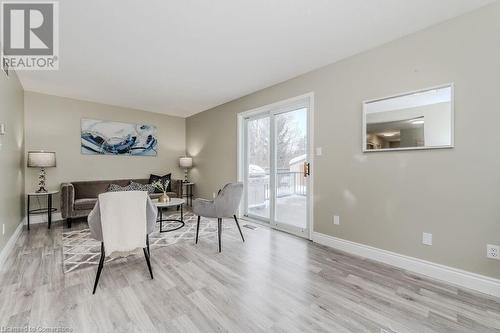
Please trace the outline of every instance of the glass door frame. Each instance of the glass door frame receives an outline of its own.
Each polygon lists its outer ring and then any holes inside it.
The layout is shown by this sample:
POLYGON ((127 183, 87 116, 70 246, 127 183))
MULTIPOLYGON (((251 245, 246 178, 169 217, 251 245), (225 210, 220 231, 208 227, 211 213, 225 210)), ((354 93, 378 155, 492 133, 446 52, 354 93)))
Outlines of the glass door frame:
POLYGON ((274 116, 303 108, 308 108, 307 131, 307 147, 306 160, 310 166, 310 170, 314 171, 314 94, 313 92, 302 95, 261 107, 247 111, 239 113, 237 118, 238 122, 238 151, 237 155, 238 175, 238 181, 246 183, 248 176, 247 149, 247 121, 268 117, 270 118, 270 147, 269 198, 270 209, 269 219, 247 213, 248 199, 247 189, 245 189, 243 199, 238 214, 241 218, 246 219, 269 226, 273 228, 297 235, 311 240, 314 228, 313 197, 314 172, 309 175, 306 180, 308 184, 306 202, 307 212, 306 216, 307 220, 307 225, 306 229, 301 229, 276 221, 275 211, 276 191, 276 156, 275 125, 274 116))

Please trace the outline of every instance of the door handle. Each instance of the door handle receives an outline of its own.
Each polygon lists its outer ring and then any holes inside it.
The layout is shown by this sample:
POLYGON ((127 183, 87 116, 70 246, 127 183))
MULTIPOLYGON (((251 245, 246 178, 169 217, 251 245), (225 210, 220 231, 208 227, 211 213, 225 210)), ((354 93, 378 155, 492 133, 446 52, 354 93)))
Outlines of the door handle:
POLYGON ((310 176, 310 163, 306 162, 304 162, 304 177, 310 176))

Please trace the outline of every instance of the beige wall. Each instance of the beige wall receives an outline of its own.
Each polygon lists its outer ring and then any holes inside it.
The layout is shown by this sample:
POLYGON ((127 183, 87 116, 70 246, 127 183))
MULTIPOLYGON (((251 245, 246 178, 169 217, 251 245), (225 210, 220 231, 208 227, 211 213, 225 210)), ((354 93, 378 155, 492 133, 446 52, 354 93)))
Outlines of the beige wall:
MULTIPOLYGON (((185 119, 166 115, 71 99, 30 92, 25 92, 25 115, 26 151, 42 149, 56 152, 57 162, 57 168, 47 169, 47 184, 49 189, 58 189, 62 182, 86 180, 140 178, 148 178, 150 173, 165 174, 169 172, 173 173, 174 178, 182 179, 183 171, 178 168, 178 157, 185 155, 185 119), (158 130, 159 149, 157 157, 82 155, 80 151, 80 122, 82 118, 88 118, 133 123, 145 123, 157 126, 158 130)), ((38 169, 26 169, 26 192, 36 190, 38 169)), ((59 207, 58 199, 55 204, 59 207)))
POLYGON ((196 165, 189 175, 196 184, 197 196, 208 197, 226 182, 235 180, 237 176, 237 113, 313 91, 315 95, 315 146, 323 148, 323 156, 316 157, 314 192, 314 231, 494 277, 500 277, 500 261, 485 259, 486 243, 500 244, 500 151, 497 127, 500 122, 499 102, 500 52, 500 4, 496 4, 453 20, 239 99, 191 117, 187 119, 187 148, 196 165), (443 84, 455 82, 455 149, 424 151, 361 153, 362 101, 443 84), (422 232, 434 233, 434 246, 422 246, 422 232), (340 215, 341 225, 333 225, 333 214, 340 215))
POLYGON ((15 73, 12 70, 8 78, 0 68, 0 123, 4 123, 6 128, 6 134, 0 137, 0 251, 1 251, 21 221, 24 215, 23 202, 24 204, 24 177, 23 158, 24 154, 23 111, 23 89, 15 73), (2 225, 5 224, 5 234, 2 235, 2 225))

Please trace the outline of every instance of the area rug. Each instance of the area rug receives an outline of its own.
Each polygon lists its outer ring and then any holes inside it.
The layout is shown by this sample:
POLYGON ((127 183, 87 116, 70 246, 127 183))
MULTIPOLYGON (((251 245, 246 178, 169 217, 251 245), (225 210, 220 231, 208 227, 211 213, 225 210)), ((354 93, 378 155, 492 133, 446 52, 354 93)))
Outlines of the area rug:
MULTIPOLYGON (((63 268, 65 274, 79 269, 97 266, 100 259, 100 242, 91 238, 90 231, 87 227, 86 229, 64 232, 62 233, 63 255, 63 268)), ((149 237, 150 243, 150 250, 153 251, 158 248, 166 247, 181 242, 194 242, 195 237, 197 217, 191 212, 187 212, 183 215, 185 226, 175 231, 159 233, 160 223, 156 223, 155 230, 149 237)), ((209 236, 213 236, 217 234, 217 223, 216 219, 202 218, 200 225, 199 238, 209 236)), ((163 229, 174 228, 180 224, 174 222, 163 222, 163 229)), ((117 260, 121 260, 125 261, 136 258, 134 255, 126 258, 106 258, 106 262, 117 260)), ((180 220, 180 213, 173 213, 167 217, 180 220)), ((226 224, 223 229, 229 229, 232 227, 226 224)))

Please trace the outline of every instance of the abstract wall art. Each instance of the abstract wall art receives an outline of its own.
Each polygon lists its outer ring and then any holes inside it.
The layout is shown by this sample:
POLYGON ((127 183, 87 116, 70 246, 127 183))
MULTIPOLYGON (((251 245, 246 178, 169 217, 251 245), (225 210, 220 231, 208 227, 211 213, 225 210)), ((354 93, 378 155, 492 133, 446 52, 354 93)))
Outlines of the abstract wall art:
POLYGON ((144 124, 134 124, 108 121, 89 119, 81 119, 81 153, 87 155, 120 155, 143 156, 156 156, 158 143, 156 126, 144 124))

